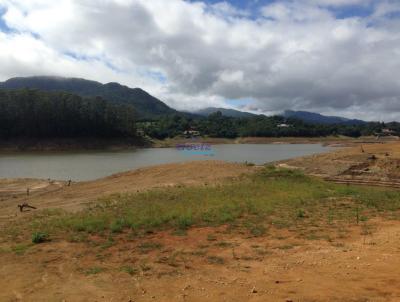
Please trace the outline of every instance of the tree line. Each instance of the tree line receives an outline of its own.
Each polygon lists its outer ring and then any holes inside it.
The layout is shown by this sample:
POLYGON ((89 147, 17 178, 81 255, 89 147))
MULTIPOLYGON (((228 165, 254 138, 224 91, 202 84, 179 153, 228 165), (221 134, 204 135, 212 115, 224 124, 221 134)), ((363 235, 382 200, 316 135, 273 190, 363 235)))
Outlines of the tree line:
POLYGON ((111 103, 99 97, 85 98, 70 93, 62 92, 46 92, 38 90, 26 89, 20 89, 16 90, 0 90, 0 138, 18 138, 22 137, 33 138, 81 138, 88 137, 99 138, 132 137, 136 136, 136 128, 135 111, 133 107, 128 105, 122 105, 111 103))
POLYGON ((293 118, 285 118, 281 116, 265 116, 261 115, 253 117, 240 118, 223 116, 219 111, 206 117, 192 118, 177 115, 169 116, 152 121, 138 123, 138 126, 145 135, 159 139, 171 138, 183 134, 185 130, 192 129, 199 131, 201 135, 213 137, 227 138, 246 137, 312 137, 335 136, 340 135, 354 137, 373 135, 382 131, 382 129, 389 126, 400 129, 400 124, 396 123, 387 124, 376 122, 371 122, 363 124, 349 125, 337 124, 331 125, 306 123, 300 120, 293 118))

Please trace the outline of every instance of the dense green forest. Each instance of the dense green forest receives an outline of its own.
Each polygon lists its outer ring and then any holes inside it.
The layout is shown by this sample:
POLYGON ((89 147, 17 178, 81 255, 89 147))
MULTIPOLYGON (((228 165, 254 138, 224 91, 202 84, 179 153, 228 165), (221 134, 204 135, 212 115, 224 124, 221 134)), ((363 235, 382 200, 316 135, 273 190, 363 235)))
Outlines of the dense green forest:
POLYGON ((83 137, 106 138, 132 137, 136 136, 135 117, 135 112, 133 107, 129 105, 115 104, 109 102, 99 97, 89 98, 84 98, 73 94, 62 92, 46 92, 37 90, 22 89, 18 90, 0 90, 0 138, 7 138, 81 138, 83 137))
POLYGON ((230 138, 251 136, 256 137, 317 137, 333 135, 342 135, 352 137, 358 137, 364 135, 373 135, 380 132, 384 127, 391 126, 400 128, 399 124, 395 123, 387 125, 373 122, 363 124, 351 125, 336 124, 332 125, 306 123, 298 119, 286 118, 279 116, 273 116, 269 117, 261 115, 253 117, 244 118, 227 117, 218 112, 205 117, 192 119, 177 115, 164 117, 155 121, 138 123, 138 128, 145 134, 151 137, 162 139, 169 137, 174 137, 182 134, 185 130, 192 129, 199 131, 202 135, 214 137, 230 138), (287 125, 282 127, 283 124, 287 125))

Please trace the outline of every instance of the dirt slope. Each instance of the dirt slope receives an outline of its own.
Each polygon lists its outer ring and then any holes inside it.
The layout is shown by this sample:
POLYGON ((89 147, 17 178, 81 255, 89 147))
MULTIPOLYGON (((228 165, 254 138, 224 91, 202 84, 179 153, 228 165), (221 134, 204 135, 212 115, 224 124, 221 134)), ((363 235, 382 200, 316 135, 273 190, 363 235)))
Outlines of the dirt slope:
POLYGON ((283 166, 299 168, 303 170, 307 173, 327 177, 337 177, 369 180, 394 181, 400 181, 400 142, 392 142, 393 143, 360 144, 355 147, 343 148, 333 152, 297 158, 280 162, 283 166))

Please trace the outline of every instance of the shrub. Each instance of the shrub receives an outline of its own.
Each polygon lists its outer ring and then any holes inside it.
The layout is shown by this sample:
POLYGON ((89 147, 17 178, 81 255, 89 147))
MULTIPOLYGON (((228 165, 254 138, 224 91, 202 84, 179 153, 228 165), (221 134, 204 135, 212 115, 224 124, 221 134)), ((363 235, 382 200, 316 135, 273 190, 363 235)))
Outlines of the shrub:
POLYGON ((41 232, 35 232, 32 236, 32 242, 36 244, 42 243, 48 241, 49 241, 49 235, 47 233, 41 232))
POLYGON ((300 208, 297 212, 297 218, 305 218, 306 215, 305 210, 301 209, 300 208))

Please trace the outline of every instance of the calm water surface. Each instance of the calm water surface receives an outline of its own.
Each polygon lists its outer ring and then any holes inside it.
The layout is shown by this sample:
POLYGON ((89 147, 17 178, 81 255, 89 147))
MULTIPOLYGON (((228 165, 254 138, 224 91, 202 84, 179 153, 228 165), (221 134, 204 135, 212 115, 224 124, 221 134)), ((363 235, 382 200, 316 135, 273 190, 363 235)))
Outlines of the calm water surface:
POLYGON ((152 148, 118 152, 100 152, 30 153, 0 154, 0 178, 38 178, 64 180, 71 179, 75 181, 91 180, 110 175, 115 173, 142 167, 160 164, 198 160, 223 160, 233 162, 243 162, 247 161, 258 164, 330 151, 332 149, 316 144, 226 144, 222 145, 215 145, 203 155, 201 151, 182 151, 175 148, 152 148))

